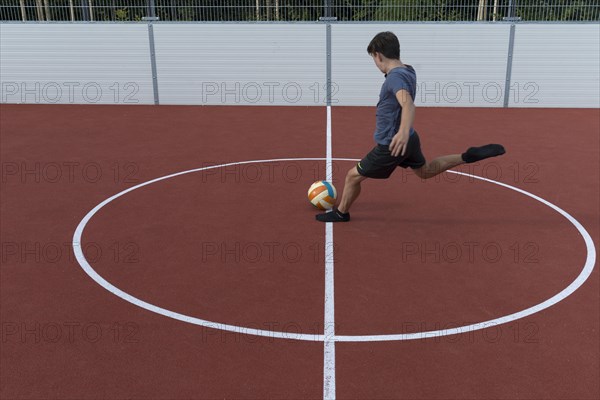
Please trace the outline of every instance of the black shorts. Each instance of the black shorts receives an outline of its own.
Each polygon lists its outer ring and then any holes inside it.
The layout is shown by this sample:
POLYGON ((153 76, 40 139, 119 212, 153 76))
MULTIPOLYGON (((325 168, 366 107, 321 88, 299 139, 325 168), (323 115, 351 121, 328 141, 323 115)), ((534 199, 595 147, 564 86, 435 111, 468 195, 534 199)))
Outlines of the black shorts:
POLYGON ((392 156, 388 145, 383 145, 377 144, 357 165, 357 169, 360 175, 370 178, 379 179, 387 179, 398 166, 405 168, 417 169, 425 165, 426 161, 421 151, 420 140, 416 130, 411 137, 410 135, 404 155, 400 155, 396 157, 392 156))

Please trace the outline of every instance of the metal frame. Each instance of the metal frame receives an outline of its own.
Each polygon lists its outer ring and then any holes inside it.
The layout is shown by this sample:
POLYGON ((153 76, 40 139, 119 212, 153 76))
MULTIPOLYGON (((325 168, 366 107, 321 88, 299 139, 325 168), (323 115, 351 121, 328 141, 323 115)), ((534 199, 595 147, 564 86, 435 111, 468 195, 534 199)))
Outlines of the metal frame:
POLYGON ((569 23, 583 21, 600 21, 600 0, 554 0, 550 2, 539 0, 423 0, 416 2, 412 0, 230 0, 224 4, 210 0, 126 0, 42 0, 12 0, 4 0, 0 8, 0 15, 7 20, 27 22, 27 18, 36 18, 40 23, 50 19, 73 22, 77 19, 95 23, 98 18, 105 18, 107 22, 124 18, 132 22, 138 21, 145 16, 160 16, 173 22, 221 22, 225 20, 240 22, 288 22, 310 18, 316 19, 323 14, 327 17, 337 16, 338 21, 363 23, 378 22, 444 22, 455 22, 500 23, 519 14, 534 21, 546 21, 550 19, 570 18, 557 23, 569 23), (199 21, 178 21, 179 18, 194 18, 199 21))

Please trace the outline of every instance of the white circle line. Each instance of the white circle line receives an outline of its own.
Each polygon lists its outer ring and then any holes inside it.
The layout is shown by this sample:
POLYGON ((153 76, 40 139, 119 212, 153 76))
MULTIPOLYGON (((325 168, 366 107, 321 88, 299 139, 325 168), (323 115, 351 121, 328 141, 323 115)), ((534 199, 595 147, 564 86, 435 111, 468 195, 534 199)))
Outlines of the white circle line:
POLYGON ((487 321, 465 326, 443 330, 420 332, 408 334, 373 335, 355 335, 353 336, 341 335, 336 336, 336 341, 349 341, 354 342, 377 341, 411 340, 458 334, 464 333, 487 328, 514 321, 528 316, 550 307, 561 301, 570 295, 582 285, 592 273, 595 264, 596 256, 596 251, 592 239, 589 234, 581 224, 572 216, 557 206, 540 197, 523 190, 504 183, 470 174, 449 170, 447 172, 470 177, 480 180, 490 182, 516 191, 532 198, 548 206, 563 216, 574 225, 585 241, 587 252, 586 262, 581 272, 573 282, 559 293, 543 302, 519 312, 487 321))
MULTIPOLYGON (((168 175, 144 182, 122 191, 104 200, 87 213, 78 225, 74 233, 72 246, 76 259, 84 271, 97 283, 105 289, 126 301, 152 312, 174 319, 200 326, 243 334, 253 335, 274 338, 321 342, 325 340, 325 335, 272 331, 238 326, 209 321, 168 310, 144 301, 133 296, 114 286, 96 272, 87 261, 83 253, 81 242, 82 235, 86 225, 99 210, 114 200, 132 191, 156 182, 191 173, 217 168, 254 163, 262 163, 296 161, 326 161, 326 158, 282 158, 278 159, 241 161, 193 169, 168 175)), ((453 171, 446 171, 453 173, 496 184, 518 192, 530 197, 552 208, 574 225, 584 240, 587 248, 587 255, 584 267, 578 276, 570 285, 548 300, 519 312, 487 321, 450 329, 402 334, 376 335, 336 335, 332 338, 328 337, 327 341, 348 342, 389 341, 422 339, 463 333, 486 328, 510 322, 536 313, 554 305, 570 295, 582 285, 592 273, 596 257, 595 247, 589 234, 579 222, 564 210, 540 197, 510 185, 474 175, 453 171)), ((345 158, 331 158, 335 161, 360 161, 359 159, 345 158)))

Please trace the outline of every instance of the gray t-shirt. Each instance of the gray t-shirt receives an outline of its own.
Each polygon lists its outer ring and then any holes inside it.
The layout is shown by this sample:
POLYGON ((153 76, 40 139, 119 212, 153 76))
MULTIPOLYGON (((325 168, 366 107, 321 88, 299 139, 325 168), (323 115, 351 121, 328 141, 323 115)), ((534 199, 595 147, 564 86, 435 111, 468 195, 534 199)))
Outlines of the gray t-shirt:
MULTIPOLYGON (((376 117, 376 129, 374 134, 374 138, 377 143, 383 145, 389 145, 393 137, 398 131, 400 126, 402 109, 396 97, 397 91, 403 89, 408 91, 411 95, 414 102, 416 94, 416 73, 412 66, 406 64, 406 67, 398 67, 394 68, 385 75, 386 78, 382 86, 377 106, 376 117)), ((410 136, 415 132, 412 125, 410 128, 410 136)))

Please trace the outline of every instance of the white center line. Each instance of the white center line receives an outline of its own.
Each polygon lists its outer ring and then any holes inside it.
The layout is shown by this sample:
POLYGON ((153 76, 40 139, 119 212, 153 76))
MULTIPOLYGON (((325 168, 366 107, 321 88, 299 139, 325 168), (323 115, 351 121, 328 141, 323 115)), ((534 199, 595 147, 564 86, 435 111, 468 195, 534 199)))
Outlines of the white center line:
MULTIPOLYGON (((335 328, 334 305, 334 272, 333 223, 327 221, 326 225, 325 248, 325 298, 324 321, 324 373, 323 396, 325 400, 334 400, 336 396, 335 367, 335 328)), ((331 106, 327 106, 327 135, 326 168, 326 180, 332 182, 332 157, 331 134, 331 106)))

